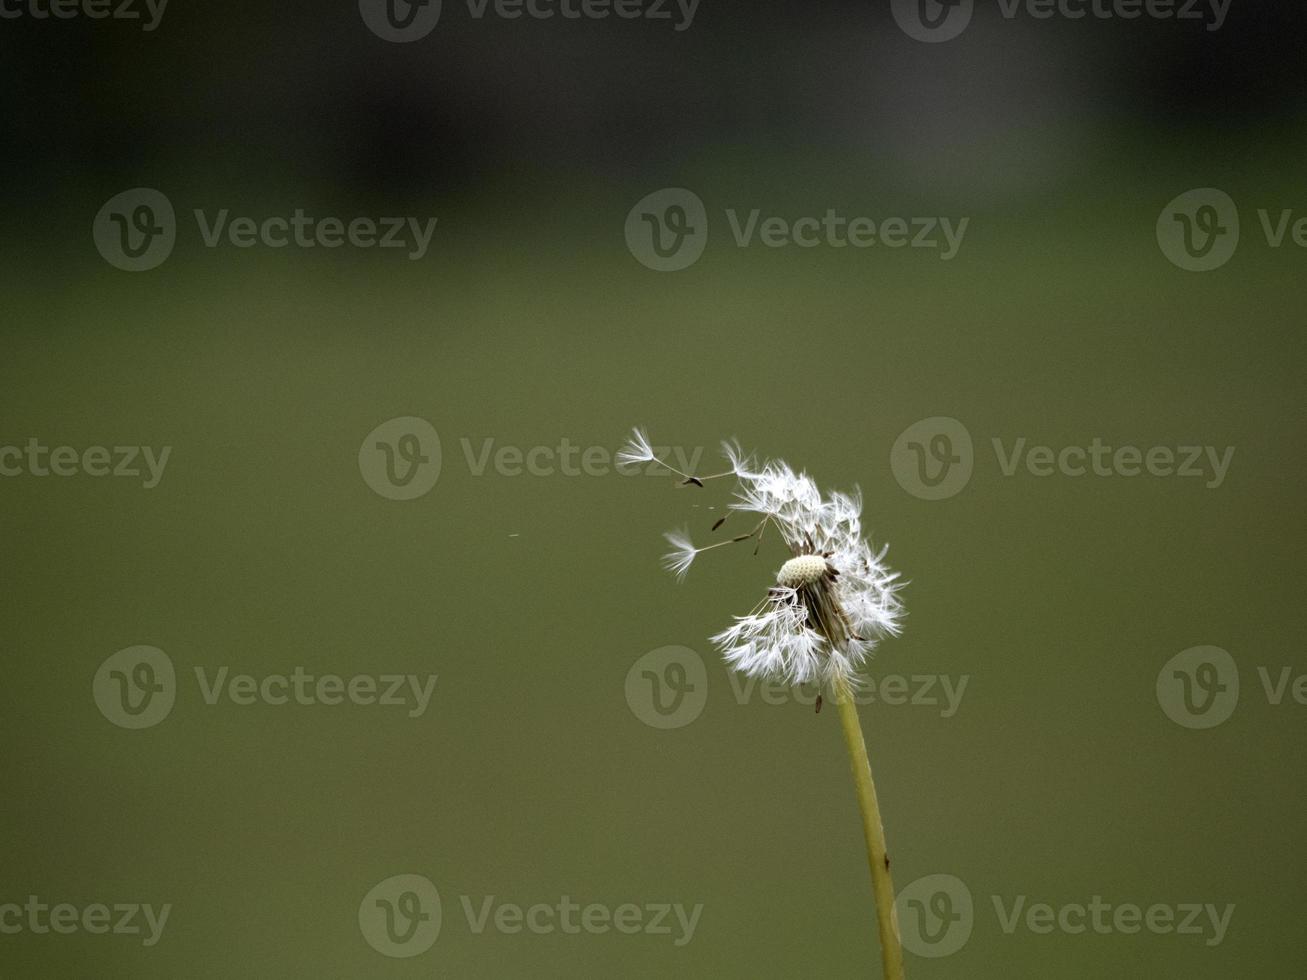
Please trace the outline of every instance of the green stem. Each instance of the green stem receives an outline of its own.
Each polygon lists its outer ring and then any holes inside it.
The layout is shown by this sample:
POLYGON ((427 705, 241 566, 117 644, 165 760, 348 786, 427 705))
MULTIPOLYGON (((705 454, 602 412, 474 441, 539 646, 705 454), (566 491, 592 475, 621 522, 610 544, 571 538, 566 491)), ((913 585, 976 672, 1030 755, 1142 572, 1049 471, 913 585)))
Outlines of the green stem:
POLYGON ((903 980, 904 974, 901 940, 895 906, 895 895, 890 872, 882 819, 865 743, 852 693, 847 681, 841 679, 836 682, 835 694, 844 736, 849 752, 852 773, 859 802, 876 906, 884 980, 903 980))

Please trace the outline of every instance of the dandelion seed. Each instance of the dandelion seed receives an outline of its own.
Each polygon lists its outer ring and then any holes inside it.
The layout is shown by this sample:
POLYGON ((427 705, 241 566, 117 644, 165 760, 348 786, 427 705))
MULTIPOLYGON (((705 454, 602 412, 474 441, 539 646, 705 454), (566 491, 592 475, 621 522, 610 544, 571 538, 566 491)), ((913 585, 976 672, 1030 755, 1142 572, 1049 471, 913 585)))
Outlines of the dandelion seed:
POLYGON ((675 574, 678 580, 683 580, 698 552, 691 540, 687 531, 677 531, 664 534, 667 539, 674 549, 663 557, 664 568, 675 574))
POLYGON ((703 476, 686 473, 674 467, 661 458, 651 444, 644 429, 636 427, 626 445, 615 455, 616 462, 620 465, 634 465, 651 462, 660 465, 669 472, 682 478, 681 486, 692 485, 702 488, 706 482, 735 474, 735 468, 724 472, 703 476))
POLYGON ((637 428, 632 431, 632 437, 627 443, 616 455, 616 463, 620 465, 635 465, 654 461, 656 457, 645 432, 641 429, 637 428))

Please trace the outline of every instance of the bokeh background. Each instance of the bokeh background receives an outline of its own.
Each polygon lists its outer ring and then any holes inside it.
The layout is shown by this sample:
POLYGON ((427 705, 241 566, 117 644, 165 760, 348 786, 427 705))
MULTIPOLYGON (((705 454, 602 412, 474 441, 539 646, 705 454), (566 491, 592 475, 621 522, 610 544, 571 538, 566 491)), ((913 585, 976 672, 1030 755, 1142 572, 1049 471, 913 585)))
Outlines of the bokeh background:
POLYGON ((679 586, 658 568, 662 530, 684 524, 703 537, 729 493, 640 477, 476 473, 465 452, 570 444, 616 451, 633 423, 690 452, 729 437, 866 495, 866 522, 908 580, 906 633, 881 647, 872 676, 967 678, 961 706, 868 704, 863 714, 899 887, 936 873, 964 881, 976 904, 971 938, 948 958, 908 957, 910 977, 1295 977, 1304 975, 1303 705, 1268 698, 1258 673, 1303 673, 1304 248, 1266 246, 1255 211, 1306 213, 1302 9, 1235 0, 1220 31, 1198 22, 1008 18, 986 3, 956 40, 926 45, 899 29, 887 3, 701 3, 692 22, 477 19, 451 1, 430 36, 404 45, 377 38, 353 4, 201 5, 174 0, 153 32, 128 21, 21 17, 0 21, 0 278, 4 291, 0 446, 172 446, 162 482, 23 474, 0 479, 3 788, 0 902, 172 904, 163 938, 0 933, 0 977, 878 977, 870 885, 835 711, 739 698, 705 638, 754 604, 782 556, 716 551, 679 586), (926 249, 735 248, 723 209, 778 215, 968 216, 967 239, 951 262, 926 249), (238 215, 438 216, 431 252, 202 247, 192 208, 238 215), (990 442, 1087 446, 1096 437, 1111 445, 1236 447, 1226 480, 1003 475, 990 442), (193 674, 231 673, 438 674, 430 708, 205 704, 193 674), (459 902, 580 902, 704 905, 694 936, 475 933, 459 902), (993 902, 1089 903, 1235 906, 1222 942, 1186 935, 1004 932, 993 902), (663 187, 689 187, 705 201, 713 227, 702 259, 677 273, 651 272, 629 252, 622 229, 634 202, 663 187), (95 250, 91 221, 113 195, 144 185, 169 196, 182 228, 171 258, 148 273, 121 272, 95 250), (1169 200, 1207 186, 1238 201, 1244 234, 1232 261, 1207 274, 1179 270, 1159 249, 1154 225, 1169 200), (158 726, 134 731, 112 725, 91 696, 97 669, 113 652, 142 643, 164 650, 178 671, 176 705, 158 726), (358 907, 375 884, 400 873, 427 876, 443 897, 443 929, 432 948, 407 960, 381 956, 361 934, 358 907), (1225 648, 1238 665, 1242 696, 1228 721, 1205 731, 1177 725, 1158 705, 1157 677, 1170 658, 1198 644, 1225 648), (972 480, 948 500, 922 500, 896 480, 890 449, 907 426, 938 415, 959 419, 976 444, 972 480), (418 500, 388 500, 361 476, 359 445, 388 418, 426 418, 443 447, 439 480, 418 500), (626 693, 632 664, 667 645, 690 647, 706 666, 702 714, 679 728, 651 728, 626 693))

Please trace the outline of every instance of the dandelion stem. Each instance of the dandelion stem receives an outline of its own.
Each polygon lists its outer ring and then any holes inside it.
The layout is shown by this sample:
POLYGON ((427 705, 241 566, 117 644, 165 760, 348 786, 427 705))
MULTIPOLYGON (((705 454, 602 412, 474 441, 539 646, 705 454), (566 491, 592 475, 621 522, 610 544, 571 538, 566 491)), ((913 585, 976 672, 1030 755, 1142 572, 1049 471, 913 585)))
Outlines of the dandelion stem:
POLYGON ((895 895, 890 872, 883 825, 864 738, 850 686, 845 679, 837 677, 835 694, 859 804, 872 881, 878 925, 884 980, 903 980, 904 973, 900 934, 895 907, 895 895))

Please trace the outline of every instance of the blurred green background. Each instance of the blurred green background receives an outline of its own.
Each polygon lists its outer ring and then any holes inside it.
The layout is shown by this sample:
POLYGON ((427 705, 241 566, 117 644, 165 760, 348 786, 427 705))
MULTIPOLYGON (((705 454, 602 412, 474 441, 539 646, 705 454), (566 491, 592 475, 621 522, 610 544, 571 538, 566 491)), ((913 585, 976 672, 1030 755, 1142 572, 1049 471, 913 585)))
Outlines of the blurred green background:
MULTIPOLYGON (((459 132, 428 185, 411 159, 399 186, 298 157, 257 160, 273 125, 333 132, 336 116, 305 123, 294 100, 252 104, 248 143, 186 102, 232 94, 218 85, 160 91, 147 154, 96 163, 122 90, 23 152, 30 180, 8 190, 0 276, 6 284, 0 446, 172 446, 163 481, 17 476, 0 479, 4 567, 0 902, 172 904, 158 944, 127 936, 0 934, 0 977, 878 977, 870 885, 836 712, 753 697, 742 703, 706 637, 752 607, 782 559, 775 546, 705 555, 680 586, 658 568, 662 531, 685 524, 705 540, 727 488, 682 489, 652 477, 475 474, 463 447, 619 447, 635 423, 660 443, 713 454, 724 436, 808 470, 825 487, 862 486, 866 525, 907 580, 905 635, 882 645, 870 675, 967 679, 961 706, 869 704, 862 712, 899 888, 929 874, 957 875, 976 903, 971 939, 946 959, 908 955, 910 977, 1292 977, 1304 974, 1303 705, 1269 703, 1256 670, 1303 672, 1303 249, 1265 247, 1255 209, 1305 208, 1301 119, 1289 98, 1266 118, 1221 101, 1222 116, 1158 128, 1124 82, 1120 104, 1070 101, 1029 129, 1014 117, 952 141, 931 173, 913 152, 826 143, 804 108, 843 74, 835 57, 762 83, 795 93, 775 122, 740 89, 713 87, 733 123, 696 104, 687 124, 654 118, 680 147, 655 160, 632 134, 588 133, 576 115, 551 135, 512 137, 514 113, 481 106, 515 156, 481 167, 488 142, 459 132), (430 255, 200 247, 192 207, 247 213, 439 216, 430 255), (966 244, 950 263, 922 250, 733 247, 722 209, 785 214, 968 215, 966 244), (990 445, 1032 444, 1236 447, 1227 480, 1004 476, 990 445), (438 674, 430 707, 415 719, 403 707, 205 703, 193 674, 438 674), (703 904, 691 941, 668 935, 475 933, 459 898, 500 903, 703 904), (1004 932, 992 896, 1012 902, 1234 905, 1226 936, 1004 932), (105 199, 141 184, 166 190, 185 228, 169 261, 147 274, 122 273, 95 253, 89 226, 105 199), (704 258, 682 273, 655 274, 628 253, 622 225, 636 200, 666 185, 694 189, 713 225, 704 258), (1244 237, 1232 262, 1212 273, 1181 272, 1159 250, 1153 227, 1168 200, 1210 185, 1239 201, 1244 237), (163 649, 177 670, 176 705, 159 725, 134 732, 111 724, 91 696, 97 669, 114 652, 140 643, 163 649), (432 948, 407 960, 382 957, 361 934, 358 906, 378 883, 400 873, 427 876, 443 898, 443 926, 432 948), (972 481, 948 500, 919 500, 896 482, 889 451, 906 427, 935 415, 960 419, 976 443, 972 481), (1228 722, 1201 732, 1174 723, 1158 705, 1157 674, 1182 649, 1224 647, 1239 665, 1241 698, 1228 722), (360 476, 359 445, 379 424, 402 415, 427 419, 442 440, 440 479, 418 500, 386 500, 360 476), (633 663, 669 644, 696 650, 707 669, 702 715, 670 731, 647 726, 624 692, 633 663)), ((944 53, 913 45, 882 11, 867 37, 926 78, 968 57, 970 80, 1040 39, 1000 24, 944 53)), ((125 90, 176 62, 212 82, 202 16, 174 12, 145 58, 112 68, 125 90)), ((446 41, 380 48, 344 11, 327 51, 428 69, 446 51, 477 81, 446 41)), ((1097 69, 1068 55, 1102 36, 1063 24, 1056 33, 1071 93, 1097 69)), ((483 26, 477 39, 543 37, 538 59, 567 57, 567 31, 483 26)), ((730 46, 733 22, 707 20, 685 43, 698 59, 730 46)), ((243 66, 275 51, 234 46, 263 23, 232 19, 219 53, 243 66)), ((764 23, 747 20, 755 58, 798 13, 764 23)), ((1253 37, 1203 39, 1214 66, 1253 37)), ((16 146, 41 116, 29 106, 7 117, 16 146)), ((316 36, 289 35, 287 58, 312 60, 316 36)), ((331 139, 363 147, 369 134, 348 127, 331 139)), ((868 107, 896 98, 869 82, 868 107)))

